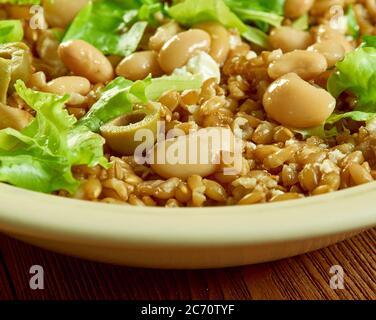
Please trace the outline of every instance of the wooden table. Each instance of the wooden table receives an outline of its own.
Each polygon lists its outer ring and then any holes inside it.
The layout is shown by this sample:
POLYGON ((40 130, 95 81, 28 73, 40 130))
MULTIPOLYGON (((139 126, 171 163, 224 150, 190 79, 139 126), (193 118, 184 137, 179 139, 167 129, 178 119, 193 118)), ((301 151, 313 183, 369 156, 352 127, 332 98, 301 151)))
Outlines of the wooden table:
POLYGON ((316 252, 276 262, 244 267, 215 270, 185 271, 151 270, 115 266, 81 260, 49 252, 0 235, 0 299, 142 299, 307 299, 376 299, 376 228, 344 242, 316 252), (32 291, 29 286, 30 270, 31 265, 42 265, 45 273, 45 289, 32 291), (345 290, 334 290, 330 288, 329 283, 331 276, 329 270, 332 265, 341 265, 345 273, 345 290))

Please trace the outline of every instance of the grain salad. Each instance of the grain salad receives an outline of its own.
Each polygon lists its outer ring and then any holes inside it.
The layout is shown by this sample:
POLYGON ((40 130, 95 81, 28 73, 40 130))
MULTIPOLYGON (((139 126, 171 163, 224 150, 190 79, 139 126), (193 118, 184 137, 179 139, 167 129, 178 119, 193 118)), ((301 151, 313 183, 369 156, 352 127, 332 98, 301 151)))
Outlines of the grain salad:
POLYGON ((0 181, 22 188, 72 198, 109 203, 141 206, 194 207, 253 204, 297 199, 324 194, 374 181, 376 175, 376 0, 288 0, 282 1, 244 0, 197 0, 165 1, 143 0, 117 1, 112 0, 80 1, 57 0, 31 1, 0 1, 0 181))

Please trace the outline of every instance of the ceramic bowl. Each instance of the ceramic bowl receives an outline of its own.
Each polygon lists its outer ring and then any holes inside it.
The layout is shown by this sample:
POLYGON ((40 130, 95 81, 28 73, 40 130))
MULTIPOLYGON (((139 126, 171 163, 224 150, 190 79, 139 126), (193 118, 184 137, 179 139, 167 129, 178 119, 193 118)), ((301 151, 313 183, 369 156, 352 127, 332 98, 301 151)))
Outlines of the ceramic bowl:
POLYGON ((226 267, 258 263, 293 256, 330 245, 376 225, 376 182, 365 185, 325 195, 283 202, 245 206, 216 207, 212 208, 181 208, 175 209, 113 205, 74 200, 27 191, 0 183, 0 231, 19 239, 38 246, 62 253, 98 261, 141 267, 185 269, 226 267))

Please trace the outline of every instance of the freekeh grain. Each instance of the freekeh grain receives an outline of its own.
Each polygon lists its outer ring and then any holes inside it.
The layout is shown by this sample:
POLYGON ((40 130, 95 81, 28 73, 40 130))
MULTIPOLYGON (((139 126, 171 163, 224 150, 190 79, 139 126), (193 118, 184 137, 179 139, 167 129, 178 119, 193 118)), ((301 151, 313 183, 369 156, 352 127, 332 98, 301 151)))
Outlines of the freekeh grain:
MULTIPOLYGON (((331 28, 333 4, 345 9, 351 2, 362 34, 375 34, 376 9, 375 0, 341 1, 334 0, 286 1, 284 20, 281 27, 273 28, 269 35, 270 48, 264 50, 243 41, 236 30, 226 28, 214 22, 200 24, 188 31, 174 21, 166 20, 145 39, 146 47, 134 54, 133 58, 145 56, 152 62, 145 66, 137 59, 107 56, 89 44, 78 40, 61 45, 52 30, 33 30, 25 23, 25 42, 33 53, 32 72, 27 86, 33 89, 61 94, 76 93, 68 103, 67 110, 78 119, 82 118, 100 97, 103 87, 114 78, 114 71, 133 80, 142 79, 150 73, 155 76, 162 75, 161 66, 167 75, 174 72, 176 66, 182 67, 194 53, 193 47, 197 43, 217 61, 221 69, 221 79, 210 78, 204 81, 200 89, 179 91, 169 90, 163 93, 158 100, 161 105, 159 117, 165 121, 166 129, 186 135, 204 128, 229 128, 241 142, 240 158, 242 167, 236 172, 224 173, 223 169, 229 169, 230 165, 221 162, 216 170, 205 176, 191 174, 183 179, 175 176, 165 179, 158 175, 149 164, 138 164, 133 156, 123 156, 112 151, 107 145, 104 149, 111 168, 79 166, 73 167, 73 175, 82 183, 74 197, 92 201, 143 206, 162 206, 173 208, 188 206, 195 207, 223 205, 246 205, 297 199, 323 194, 374 181, 376 177, 376 129, 369 124, 345 122, 349 129, 339 133, 335 138, 304 137, 293 128, 315 125, 326 119, 333 99, 323 90, 336 62, 358 45, 341 28, 331 28), (300 75, 298 88, 306 88, 308 93, 297 104, 297 110, 304 111, 292 117, 287 115, 290 109, 281 110, 282 105, 291 106, 294 102, 286 96, 278 99, 273 107, 281 115, 289 117, 287 122, 266 109, 263 100, 273 82, 292 72, 295 79, 300 75), (317 93, 324 93, 329 102, 323 104, 323 113, 317 121, 307 123, 307 113, 302 106, 302 100, 310 111, 319 106, 317 93), (291 26, 293 19, 309 14, 310 29, 302 31, 291 26), (78 63, 80 50, 84 52, 86 58, 94 54, 99 62, 99 72, 95 72, 93 62, 88 60, 89 69, 85 71, 85 64, 78 63), (186 36, 194 33, 193 39, 186 36), (300 115, 303 120, 298 123, 300 115)), ((36 114, 13 92, 7 98, 7 106, 32 116, 36 114)), ((353 110, 357 99, 347 94, 337 98, 337 106, 344 111, 353 110)), ((8 16, 16 12, 0 5, 1 15, 8 16)), ((58 191, 59 196, 69 196, 65 191, 58 191)))

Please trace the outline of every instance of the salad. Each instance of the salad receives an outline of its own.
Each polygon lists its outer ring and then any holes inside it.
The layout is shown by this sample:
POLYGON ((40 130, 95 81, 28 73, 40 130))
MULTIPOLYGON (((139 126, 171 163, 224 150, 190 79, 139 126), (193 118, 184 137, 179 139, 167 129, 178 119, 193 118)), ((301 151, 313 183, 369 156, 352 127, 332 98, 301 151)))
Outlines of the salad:
POLYGON ((363 0, 180 0, 172 1, 144 0, 0 0, 0 182, 18 187, 64 197, 127 205, 178 207, 194 206, 245 205, 302 198, 328 193, 374 181, 376 172, 376 2, 363 0))

